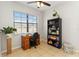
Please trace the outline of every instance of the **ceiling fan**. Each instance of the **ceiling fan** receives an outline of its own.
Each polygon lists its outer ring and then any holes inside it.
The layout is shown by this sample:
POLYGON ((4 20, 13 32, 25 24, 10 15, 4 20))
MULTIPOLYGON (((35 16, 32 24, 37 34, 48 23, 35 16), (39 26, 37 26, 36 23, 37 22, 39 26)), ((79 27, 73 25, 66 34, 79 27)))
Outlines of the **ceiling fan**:
POLYGON ((29 4, 33 3, 37 3, 37 8, 39 8, 43 6, 43 5, 50 6, 52 5, 46 2, 40 1, 33 1, 31 2, 26 2, 29 4))

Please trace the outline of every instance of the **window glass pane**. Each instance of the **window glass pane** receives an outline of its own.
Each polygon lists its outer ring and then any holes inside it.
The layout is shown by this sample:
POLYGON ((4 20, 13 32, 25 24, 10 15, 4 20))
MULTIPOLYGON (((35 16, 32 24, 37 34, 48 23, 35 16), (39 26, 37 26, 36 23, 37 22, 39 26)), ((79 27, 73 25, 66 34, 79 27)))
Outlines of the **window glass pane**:
POLYGON ((14 17, 21 17, 21 13, 19 12, 14 12, 14 17))
POLYGON ((27 17, 25 13, 19 12, 14 12, 14 16, 17 17, 23 17, 21 18, 27 17))
POLYGON ((25 13, 21 13, 21 17, 24 18, 26 18, 27 17, 25 13))
POLYGON ((16 30, 17 28, 17 33, 26 33, 27 27, 26 28, 27 24, 27 14, 20 12, 16 12, 18 11, 14 12, 14 23, 16 30))
POLYGON ((37 31, 36 28, 36 24, 29 24, 29 32, 32 33, 37 31))
POLYGON ((15 28, 17 29, 17 33, 21 33, 21 23, 15 23, 15 28))
POLYGON ((27 23, 27 18, 21 18, 21 22, 23 23, 27 23))
POLYGON ((28 24, 23 24, 22 22, 22 32, 20 33, 26 33, 27 31, 27 26, 26 25, 28 24))
POLYGON ((37 22, 36 17, 37 16, 34 16, 28 15, 28 23, 36 23, 37 22))
POLYGON ((14 20, 14 22, 21 22, 21 18, 19 17, 15 17, 14 20))

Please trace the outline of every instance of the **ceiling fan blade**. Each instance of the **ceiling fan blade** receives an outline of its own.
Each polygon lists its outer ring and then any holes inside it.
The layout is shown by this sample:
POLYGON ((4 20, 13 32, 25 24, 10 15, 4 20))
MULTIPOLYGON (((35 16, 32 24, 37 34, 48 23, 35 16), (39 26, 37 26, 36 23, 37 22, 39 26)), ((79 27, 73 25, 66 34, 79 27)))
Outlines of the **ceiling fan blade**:
POLYGON ((27 4, 36 3, 38 1, 30 1, 32 2, 27 2, 27 4))
POLYGON ((44 2, 42 2, 44 5, 51 6, 51 4, 44 2))

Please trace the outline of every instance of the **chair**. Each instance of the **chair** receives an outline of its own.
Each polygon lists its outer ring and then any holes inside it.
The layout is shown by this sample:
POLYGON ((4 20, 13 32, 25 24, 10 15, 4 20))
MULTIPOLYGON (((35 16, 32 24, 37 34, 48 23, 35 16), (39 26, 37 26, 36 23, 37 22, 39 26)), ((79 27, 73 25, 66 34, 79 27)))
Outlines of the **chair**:
POLYGON ((35 47, 36 49, 36 41, 38 40, 39 34, 37 32, 32 35, 32 39, 30 41, 30 45, 31 47, 35 47))

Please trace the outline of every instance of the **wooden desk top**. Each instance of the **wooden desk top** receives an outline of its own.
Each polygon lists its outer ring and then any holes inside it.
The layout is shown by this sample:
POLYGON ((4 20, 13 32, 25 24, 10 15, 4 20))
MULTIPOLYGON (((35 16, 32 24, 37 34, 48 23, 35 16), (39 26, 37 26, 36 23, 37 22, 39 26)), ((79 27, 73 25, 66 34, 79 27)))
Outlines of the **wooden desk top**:
POLYGON ((31 35, 27 35, 25 36, 20 36, 23 38, 27 39, 31 39, 33 37, 31 35))

